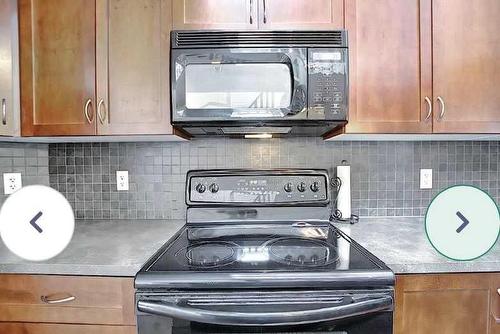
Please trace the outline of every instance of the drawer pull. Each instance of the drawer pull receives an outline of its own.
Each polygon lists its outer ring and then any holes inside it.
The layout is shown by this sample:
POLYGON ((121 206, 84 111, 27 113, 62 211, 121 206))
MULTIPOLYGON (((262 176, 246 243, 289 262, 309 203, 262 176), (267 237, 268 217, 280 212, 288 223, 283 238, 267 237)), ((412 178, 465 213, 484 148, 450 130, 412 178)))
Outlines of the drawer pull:
POLYGON ((51 296, 41 296, 41 301, 47 304, 56 304, 70 302, 75 300, 76 298, 75 296, 69 295, 67 296, 62 298, 52 299, 51 296))

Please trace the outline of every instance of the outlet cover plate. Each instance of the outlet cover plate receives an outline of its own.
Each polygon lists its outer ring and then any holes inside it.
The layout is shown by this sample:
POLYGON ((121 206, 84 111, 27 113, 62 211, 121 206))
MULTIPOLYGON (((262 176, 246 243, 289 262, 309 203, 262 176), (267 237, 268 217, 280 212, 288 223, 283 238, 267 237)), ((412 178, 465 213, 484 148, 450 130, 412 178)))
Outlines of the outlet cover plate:
POLYGON ((129 184, 128 171, 118 171, 116 172, 117 190, 120 191, 128 191, 129 189, 129 184))
POLYGON ((432 169, 420 169, 420 189, 432 189, 432 169))
POLYGON ((22 187, 22 180, 21 173, 5 173, 3 174, 4 184, 4 194, 8 195, 13 193, 18 190, 22 187))

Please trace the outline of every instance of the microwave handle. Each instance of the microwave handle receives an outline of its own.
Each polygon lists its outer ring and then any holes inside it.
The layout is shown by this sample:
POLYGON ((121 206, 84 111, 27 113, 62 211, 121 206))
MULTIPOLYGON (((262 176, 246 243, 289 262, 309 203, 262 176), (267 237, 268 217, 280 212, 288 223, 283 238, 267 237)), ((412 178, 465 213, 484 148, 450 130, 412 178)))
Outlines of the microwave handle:
POLYGON ((207 324, 245 326, 282 326, 308 324, 343 319, 392 309, 393 301, 391 296, 384 296, 342 305, 316 309, 282 312, 260 313, 229 311, 215 311, 190 307, 176 303, 171 303, 148 301, 138 301, 137 307, 139 311, 150 314, 164 316, 207 324))

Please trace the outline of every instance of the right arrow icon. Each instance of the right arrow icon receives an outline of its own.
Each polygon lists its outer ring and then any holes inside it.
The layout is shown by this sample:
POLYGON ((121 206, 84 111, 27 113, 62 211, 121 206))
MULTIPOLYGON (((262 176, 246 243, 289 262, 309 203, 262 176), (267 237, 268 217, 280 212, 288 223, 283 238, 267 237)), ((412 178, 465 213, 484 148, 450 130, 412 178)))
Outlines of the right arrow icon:
POLYGON ((468 219, 463 216, 460 211, 457 211, 456 214, 463 222, 457 229, 456 232, 459 233, 470 223, 468 219))

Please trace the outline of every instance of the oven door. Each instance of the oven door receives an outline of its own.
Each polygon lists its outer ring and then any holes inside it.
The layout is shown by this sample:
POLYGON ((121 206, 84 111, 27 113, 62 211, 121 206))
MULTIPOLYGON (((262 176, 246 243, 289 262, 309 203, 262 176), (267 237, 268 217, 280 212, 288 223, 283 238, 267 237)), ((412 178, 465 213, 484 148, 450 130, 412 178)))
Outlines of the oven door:
POLYGON ((242 48, 240 49, 172 49, 171 75, 172 117, 173 123, 200 121, 239 121, 283 120, 287 118, 302 119, 307 117, 307 48, 242 48))
POLYGON ((316 291, 262 292, 251 292, 247 291, 191 294, 187 293, 138 297, 137 305, 138 311, 138 326, 139 334, 158 334, 171 333, 175 334, 208 333, 310 333, 351 334, 374 333, 381 334, 392 333, 392 318, 393 302, 392 291, 358 291, 354 293, 347 291, 316 290, 316 291))

